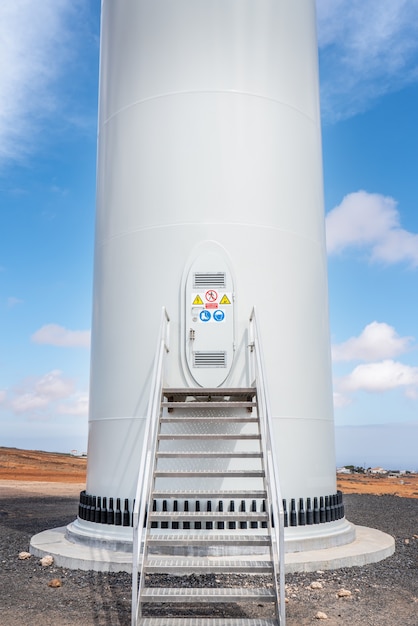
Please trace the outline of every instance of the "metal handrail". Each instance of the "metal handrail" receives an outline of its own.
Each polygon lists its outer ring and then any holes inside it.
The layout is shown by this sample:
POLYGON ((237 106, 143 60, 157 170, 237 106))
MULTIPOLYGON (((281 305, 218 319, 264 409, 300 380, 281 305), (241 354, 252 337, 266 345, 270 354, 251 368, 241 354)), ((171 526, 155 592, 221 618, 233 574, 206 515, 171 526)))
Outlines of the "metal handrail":
POLYGON ((279 608, 280 626, 285 626, 286 619, 285 614, 285 583, 284 542, 284 512, 280 488, 278 469, 275 450, 273 428, 270 404, 260 335, 257 323, 255 306, 251 312, 249 329, 250 341, 250 348, 252 355, 253 377, 257 391, 257 400, 259 407, 260 426, 262 431, 263 454, 266 465, 266 479, 268 510, 271 511, 273 523, 270 519, 272 539, 272 550, 274 579, 276 591, 276 596, 279 600, 279 608))
POLYGON ((140 604, 139 600, 144 581, 144 563, 146 534, 144 530, 146 517, 149 506, 151 490, 151 484, 150 477, 155 457, 157 438, 157 429, 162 393, 165 356, 169 351, 169 325, 170 319, 164 306, 161 315, 161 321, 153 370, 149 403, 148 406, 140 465, 138 475, 134 509, 133 514, 133 550, 132 573, 132 597, 131 620, 132 626, 136 626, 139 615, 140 604))

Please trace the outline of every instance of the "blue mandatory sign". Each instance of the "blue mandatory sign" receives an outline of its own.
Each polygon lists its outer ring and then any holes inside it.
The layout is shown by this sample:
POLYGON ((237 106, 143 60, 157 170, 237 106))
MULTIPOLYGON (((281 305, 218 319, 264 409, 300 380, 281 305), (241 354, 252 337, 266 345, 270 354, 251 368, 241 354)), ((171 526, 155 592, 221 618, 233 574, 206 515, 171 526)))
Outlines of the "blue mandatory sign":
POLYGON ((211 312, 205 309, 201 311, 199 315, 201 321, 204 322, 208 322, 211 318, 211 312))
POLYGON ((220 322, 224 320, 225 316, 225 314, 223 310, 218 309, 213 313, 213 317, 215 321, 220 322))

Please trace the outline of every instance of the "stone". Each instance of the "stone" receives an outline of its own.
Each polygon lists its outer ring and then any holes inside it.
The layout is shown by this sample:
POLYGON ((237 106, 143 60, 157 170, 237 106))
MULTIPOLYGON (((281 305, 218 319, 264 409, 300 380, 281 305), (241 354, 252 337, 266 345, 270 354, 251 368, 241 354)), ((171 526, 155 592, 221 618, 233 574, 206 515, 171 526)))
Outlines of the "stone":
POLYGON ((322 620, 327 620, 328 618, 327 614, 321 611, 318 611, 315 616, 315 619, 322 620))
POLYGON ((62 586, 62 583, 60 579, 54 578, 49 581, 48 586, 53 588, 57 588, 62 586))
POLYGON ((31 556, 31 554, 29 552, 23 551, 19 553, 18 558, 21 560, 25 560, 30 558, 31 556))
POLYGON ((351 591, 347 590, 343 588, 344 589, 340 589, 337 593, 337 597, 349 597, 352 595, 351 591))
POLYGON ((310 585, 309 587, 312 589, 321 589, 323 588, 323 584, 319 581, 313 581, 310 585))
POLYGON ((50 555, 46 555, 40 559, 40 564, 44 567, 50 566, 53 564, 54 560, 52 556, 50 555))

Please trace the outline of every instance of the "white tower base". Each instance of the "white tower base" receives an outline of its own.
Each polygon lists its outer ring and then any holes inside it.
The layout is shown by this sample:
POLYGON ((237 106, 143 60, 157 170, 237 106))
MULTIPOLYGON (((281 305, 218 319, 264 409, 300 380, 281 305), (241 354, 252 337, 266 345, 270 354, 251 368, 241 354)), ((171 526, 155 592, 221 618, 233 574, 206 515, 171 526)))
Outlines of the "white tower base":
MULTIPOLYGON (((305 544, 304 552, 299 550, 291 541, 286 543, 285 567, 286 573, 297 572, 309 572, 319 570, 330 570, 344 567, 361 566, 380 561, 392 555, 395 550, 395 543, 392 537, 380 531, 360 526, 354 526, 345 522, 348 527, 340 536, 351 537, 347 544, 324 547, 309 547, 305 544)), ((72 569, 114 572, 124 571, 132 573, 132 555, 121 548, 126 548, 128 544, 118 546, 120 550, 111 550, 108 543, 107 547, 97 539, 97 544, 89 535, 87 543, 69 541, 74 539, 74 523, 68 526, 45 531, 32 537, 30 544, 30 553, 39 557, 49 554, 54 557, 56 565, 72 569)))

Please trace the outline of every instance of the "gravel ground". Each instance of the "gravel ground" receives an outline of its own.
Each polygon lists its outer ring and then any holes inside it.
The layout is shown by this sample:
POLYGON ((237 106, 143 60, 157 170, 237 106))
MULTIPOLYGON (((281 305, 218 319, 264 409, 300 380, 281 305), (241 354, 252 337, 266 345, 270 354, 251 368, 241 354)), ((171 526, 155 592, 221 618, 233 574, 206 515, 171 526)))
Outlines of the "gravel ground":
MULTIPOLYGON (((74 571, 57 567, 42 567, 37 559, 19 560, 17 554, 28 549, 30 537, 43 530, 64 525, 75 518, 78 500, 73 497, 19 496, 13 497, 7 496, 0 499, 0 610, 0 626, 128 626, 130 622, 130 576, 124 573, 114 574, 74 571), (54 588, 47 585, 53 579, 58 579, 62 586, 54 588)), ((396 537, 396 551, 393 556, 379 563, 358 568, 346 568, 333 571, 287 575, 287 626, 302 626, 319 623, 334 625, 369 626, 418 626, 418 500, 390 496, 346 495, 345 499, 347 518, 355 524, 375 527, 396 537), (319 611, 325 613, 329 619, 323 621, 315 618, 319 611), (336 595, 343 588, 352 594, 344 598, 336 595)), ((192 585, 201 584, 202 578, 194 576, 183 580, 183 584, 192 585)), ((217 585, 221 577, 207 576, 204 581, 209 585, 217 585)), ((255 604, 252 615, 263 616, 264 606, 255 604)), ((243 583, 241 577, 231 577, 230 584, 243 583)), ((235 615, 244 615, 240 607, 235 605, 235 615)), ((151 584, 159 582, 155 578, 151 584)))

